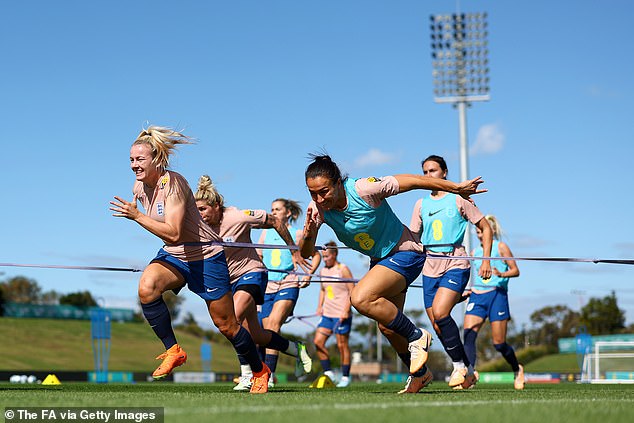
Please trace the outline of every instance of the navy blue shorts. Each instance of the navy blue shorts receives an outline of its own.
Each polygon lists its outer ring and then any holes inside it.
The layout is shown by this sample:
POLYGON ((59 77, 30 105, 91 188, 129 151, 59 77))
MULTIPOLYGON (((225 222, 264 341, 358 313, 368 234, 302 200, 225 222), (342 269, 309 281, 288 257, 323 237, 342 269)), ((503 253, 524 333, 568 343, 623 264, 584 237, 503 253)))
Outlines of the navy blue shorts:
POLYGON ((229 274, 226 262, 224 251, 221 252, 207 259, 187 262, 178 259, 171 255, 161 248, 152 262, 164 262, 175 268, 183 277, 188 287, 188 289, 206 301, 214 301, 220 299, 231 290, 229 279, 229 274))
POLYGON ((317 327, 321 327, 327 329, 336 334, 346 335, 350 333, 351 329, 352 316, 348 317, 347 319, 343 319, 324 316, 323 315, 317 327))
POLYGON ((425 308, 431 308, 432 304, 437 291, 439 287, 447 288, 460 294, 462 294, 470 278, 470 269, 453 269, 448 271, 442 276, 435 278, 423 275, 424 303, 425 308))
POLYGON ((258 305, 263 303, 264 294, 268 281, 268 277, 267 272, 257 271, 255 272, 250 272, 243 275, 235 282, 231 285, 232 289, 232 294, 234 294, 239 290, 243 290, 251 294, 254 299, 256 304, 258 305))
POLYGON ((291 309, 290 315, 292 315, 294 307, 299 295, 299 287, 289 288, 283 289, 277 292, 265 294, 264 299, 264 303, 262 304, 261 311, 258 313, 260 320, 268 317, 272 311, 273 306, 276 302, 285 300, 289 300, 293 302, 293 309, 291 309))
POLYGON ((408 287, 421 273, 425 260, 425 255, 414 251, 399 251, 384 258, 371 261, 370 268, 379 265, 386 267, 404 276, 408 287))
POLYGON ((469 298, 465 314, 474 315, 481 317, 485 320, 488 318, 491 322, 496 321, 501 321, 510 319, 510 311, 508 299, 508 291, 501 289, 497 289, 484 293, 476 293, 472 292, 469 298))

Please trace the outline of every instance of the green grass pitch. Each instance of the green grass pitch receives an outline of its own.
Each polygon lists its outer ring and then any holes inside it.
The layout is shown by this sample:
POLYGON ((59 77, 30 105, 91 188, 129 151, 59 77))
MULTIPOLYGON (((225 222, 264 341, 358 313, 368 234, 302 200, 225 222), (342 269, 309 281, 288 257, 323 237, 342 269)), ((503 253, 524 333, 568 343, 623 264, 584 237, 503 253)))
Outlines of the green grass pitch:
POLYGON ((383 384, 357 383, 346 389, 312 389, 297 383, 280 384, 265 396, 231 391, 232 384, 179 384, 165 383, 109 384, 65 383, 55 386, 0 384, 0 404, 4 407, 165 407, 165 422, 232 422, 321 423, 356 422, 363 423, 386 422, 476 422, 535 423, 556 422, 632 422, 634 417, 634 385, 582 385, 571 383, 552 385, 529 384, 524 391, 514 391, 511 385, 479 385, 474 389, 463 391, 452 391, 443 382, 437 381, 417 395, 395 395, 402 385, 390 383, 383 384))

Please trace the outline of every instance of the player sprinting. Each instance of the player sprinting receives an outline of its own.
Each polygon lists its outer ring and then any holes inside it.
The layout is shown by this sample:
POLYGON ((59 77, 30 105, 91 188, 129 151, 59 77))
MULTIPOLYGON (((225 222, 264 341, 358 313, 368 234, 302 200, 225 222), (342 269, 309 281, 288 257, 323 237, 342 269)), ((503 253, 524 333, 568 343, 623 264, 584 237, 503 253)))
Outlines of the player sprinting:
MULTIPOLYGON (((263 303, 267 282, 267 270, 254 248, 225 246, 226 261, 228 266, 235 310, 237 319, 249 332, 257 344, 296 357, 296 376, 311 372, 313 362, 307 353, 305 345, 301 342, 292 342, 273 331, 262 329, 258 320, 256 306, 263 303)), ((251 243, 251 229, 274 228, 286 245, 295 245, 286 225, 272 215, 263 210, 249 209, 242 210, 224 205, 224 198, 216 189, 209 176, 203 175, 199 180, 195 198, 198 209, 204 221, 221 236, 224 242, 251 243)), ((243 356, 238 356, 241 367, 241 378, 233 390, 249 390, 252 385, 253 374, 250 366, 243 356)), ((304 266, 308 266, 297 250, 293 250, 294 260, 304 266)))
MULTIPOLYGON (((339 240, 349 247, 371 258, 370 269, 355 286, 351 294, 351 303, 360 313, 377 321, 382 331, 398 334, 406 342, 406 351, 401 351, 392 344, 409 367, 411 374, 431 374, 425 366, 431 341, 431 334, 424 329, 418 328, 402 312, 407 287, 418 277, 425 262, 422 245, 417 237, 396 216, 386 201, 387 197, 415 189, 445 190, 466 196, 486 191, 477 189, 483 181, 479 178, 457 184, 446 180, 415 175, 400 175, 354 179, 342 176, 341 171, 328 155, 312 155, 313 160, 305 170, 305 180, 312 199, 306 213, 306 220, 302 238, 299 242, 300 251, 305 258, 314 253, 316 239, 320 227, 324 222, 333 229, 339 240)), ((403 393, 413 392, 408 381, 403 393)))
POLYGON ((168 376, 174 368, 183 365, 187 359, 187 354, 178 344, 172 327, 170 314, 161 294, 168 290, 179 291, 186 283, 190 290, 205 300, 210 316, 218 329, 231 343, 239 356, 243 356, 252 368, 254 377, 250 393, 267 393, 270 371, 260 359, 256 346, 247 330, 238 323, 235 316, 227 266, 222 246, 212 244, 222 239, 201 218, 192 192, 186 180, 179 174, 168 169, 169 159, 177 145, 192 143, 188 137, 169 128, 150 126, 138 135, 130 150, 130 166, 136 177, 136 181, 133 187, 133 200, 129 202, 117 196, 109 203, 114 216, 134 220, 145 229, 160 238, 165 244, 146 268, 140 278, 138 292, 143 314, 167 350, 156 358, 163 361, 152 375, 156 380, 168 376), (142 204, 145 214, 137 209, 137 199, 142 204))
MULTIPOLYGON (((264 301, 258 315, 262 323, 263 328, 278 333, 288 317, 292 315, 299 296, 299 290, 309 285, 311 277, 294 275, 286 272, 300 271, 306 274, 313 274, 317 269, 321 261, 320 253, 314 252, 308 265, 300 255, 300 262, 289 249, 280 249, 268 248, 259 251, 263 262, 269 270, 264 301)), ((289 231, 295 244, 301 235, 301 230, 291 226, 303 212, 297 201, 281 198, 272 201, 271 214, 289 231)), ((285 241, 281 238, 278 232, 268 229, 263 229, 258 242, 262 244, 273 245, 286 245, 285 241)), ((266 348, 264 360, 274 375, 277 365, 279 352, 275 349, 266 348)), ((269 387, 273 387, 275 379, 273 376, 269 381, 269 387)))

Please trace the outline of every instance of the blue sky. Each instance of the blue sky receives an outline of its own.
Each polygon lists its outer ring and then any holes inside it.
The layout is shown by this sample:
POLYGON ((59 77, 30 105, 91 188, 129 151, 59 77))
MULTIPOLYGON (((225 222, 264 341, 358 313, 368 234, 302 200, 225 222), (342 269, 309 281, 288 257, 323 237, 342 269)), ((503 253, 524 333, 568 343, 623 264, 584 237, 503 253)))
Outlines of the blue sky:
MULTIPOLYGON (((420 160, 432 153, 447 158, 450 179, 459 180, 458 113, 450 106, 433 103, 430 47, 429 14, 488 11, 492 101, 474 104, 467 112, 470 176, 482 175, 490 192, 475 198, 480 209, 499 217, 515 256, 634 258, 634 226, 631 222, 634 143, 631 126, 634 65, 631 28, 634 6, 630 1, 522 2, 490 1, 318 1, 164 1, 54 2, 27 1, 3 3, 0 31, 0 119, 3 125, 3 186, 1 262, 91 266, 144 267, 162 243, 135 223, 111 217, 107 203, 115 194, 129 199, 134 178, 128 164, 129 146, 145 123, 177 127, 198 140, 197 144, 180 148, 171 165, 194 185, 201 174, 210 174, 231 206, 268 209, 273 198, 286 197, 309 203, 303 177, 308 153, 325 148, 347 173, 356 177, 420 172, 420 160)), ((518 262, 522 275, 510 285, 511 309, 517 326, 528 323, 531 312, 546 305, 564 304, 576 310, 591 297, 604 297, 614 290, 629 323, 634 323, 634 270, 632 266, 528 262, 518 262)), ((138 274, 3 267, 1 278, 22 275, 35 279, 45 289, 64 293, 89 290, 109 307, 135 307, 138 274)), ((390 203, 406 224, 420 191, 391 198, 390 203)), ((302 291, 296 313, 313 314, 317 300, 317 285, 302 291)), ((185 307, 203 324, 210 324, 202 301, 187 291, 185 307)), ((342 252, 341 259, 360 277, 366 264, 356 253, 342 252)), ((421 290, 411 289, 406 308, 422 307, 421 290)), ((293 322, 287 330, 301 332, 309 327, 293 322)), ((333 234, 324 228, 319 241, 325 244, 333 234)))

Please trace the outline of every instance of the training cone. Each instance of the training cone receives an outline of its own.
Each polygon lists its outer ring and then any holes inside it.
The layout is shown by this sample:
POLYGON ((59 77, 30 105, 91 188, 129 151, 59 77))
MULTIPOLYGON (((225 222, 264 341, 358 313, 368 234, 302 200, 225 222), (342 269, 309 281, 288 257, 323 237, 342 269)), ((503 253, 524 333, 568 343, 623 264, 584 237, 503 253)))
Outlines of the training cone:
POLYGON ((310 388, 325 389, 334 389, 335 387, 334 383, 333 382, 328 376, 324 375, 320 376, 316 379, 316 380, 311 383, 310 388))
POLYGON ((49 374, 44 380, 41 384, 44 385, 60 385, 61 383, 57 377, 57 376, 53 374, 49 374))

